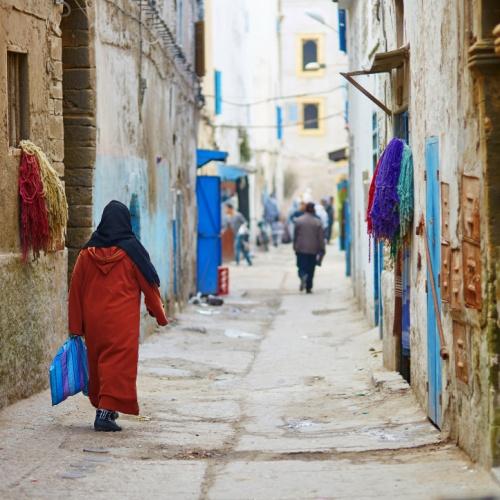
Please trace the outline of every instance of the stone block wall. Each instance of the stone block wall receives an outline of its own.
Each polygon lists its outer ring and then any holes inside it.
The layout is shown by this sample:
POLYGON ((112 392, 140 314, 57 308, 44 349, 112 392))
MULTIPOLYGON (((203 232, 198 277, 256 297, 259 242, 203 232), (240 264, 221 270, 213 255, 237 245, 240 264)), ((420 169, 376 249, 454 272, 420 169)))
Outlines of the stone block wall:
MULTIPOLYGON (((0 122, 0 253, 0 282, 2 286, 0 297, 0 407, 32 394, 48 385, 48 364, 67 334, 66 304, 67 290, 66 282, 67 264, 67 251, 51 253, 27 264, 22 263, 19 234, 18 178, 20 151, 15 145, 9 145, 8 124, 6 118, 0 122)), ((21 52, 27 55, 27 73, 28 117, 28 137, 45 151, 60 176, 64 175, 64 150, 63 143, 61 39, 60 24, 62 7, 55 6, 53 0, 28 0, 21 2, 10 0, 0 0, 0 61, 6 61, 7 51, 21 52)), ((7 117, 7 77, 5 64, 0 64, 0 116, 7 117)))
POLYGON ((68 251, 68 272, 70 277, 76 258, 81 247, 88 239, 92 232, 93 181, 96 152, 95 80, 94 31, 92 26, 93 8, 80 9, 75 0, 68 0, 68 4, 71 9, 71 14, 63 19, 61 25, 62 34, 63 100, 65 147, 65 179, 69 210, 67 243, 68 251))

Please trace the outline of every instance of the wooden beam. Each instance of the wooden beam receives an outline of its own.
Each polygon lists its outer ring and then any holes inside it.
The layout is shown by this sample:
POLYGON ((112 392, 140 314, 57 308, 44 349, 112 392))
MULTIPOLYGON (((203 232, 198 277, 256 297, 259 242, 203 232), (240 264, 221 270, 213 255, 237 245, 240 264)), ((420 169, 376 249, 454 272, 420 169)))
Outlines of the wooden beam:
POLYGON ((341 76, 343 76, 350 83, 367 97, 375 104, 383 110, 384 112, 390 116, 392 116, 392 111, 388 108, 379 100, 369 92, 355 80, 352 78, 351 74, 347 73, 340 72, 341 76))

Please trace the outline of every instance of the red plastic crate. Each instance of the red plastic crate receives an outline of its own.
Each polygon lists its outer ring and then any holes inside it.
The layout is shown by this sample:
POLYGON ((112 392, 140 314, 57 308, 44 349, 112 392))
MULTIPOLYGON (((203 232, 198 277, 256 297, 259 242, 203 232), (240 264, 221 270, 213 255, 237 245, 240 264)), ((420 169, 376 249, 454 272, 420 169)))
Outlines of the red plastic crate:
POLYGON ((217 295, 229 295, 229 268, 225 266, 219 266, 218 269, 218 280, 217 295))

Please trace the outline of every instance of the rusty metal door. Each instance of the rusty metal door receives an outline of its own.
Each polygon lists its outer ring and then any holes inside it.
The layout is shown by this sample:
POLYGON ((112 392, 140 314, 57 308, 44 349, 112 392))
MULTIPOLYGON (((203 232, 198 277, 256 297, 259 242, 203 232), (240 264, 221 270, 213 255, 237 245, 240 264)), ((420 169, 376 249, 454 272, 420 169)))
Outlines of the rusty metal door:
POLYGON ((439 165, 439 142, 437 137, 431 137, 426 140, 426 148, 425 152, 426 164, 426 228, 431 262, 427 262, 427 336, 428 358, 428 416, 439 428, 441 424, 441 404, 442 382, 440 347, 440 343, 437 324, 437 315, 440 314, 441 292, 439 285, 436 291, 438 298, 438 311, 435 310, 430 284, 430 272, 434 274, 434 282, 438 283, 438 276, 441 264, 441 241, 440 198, 439 165))

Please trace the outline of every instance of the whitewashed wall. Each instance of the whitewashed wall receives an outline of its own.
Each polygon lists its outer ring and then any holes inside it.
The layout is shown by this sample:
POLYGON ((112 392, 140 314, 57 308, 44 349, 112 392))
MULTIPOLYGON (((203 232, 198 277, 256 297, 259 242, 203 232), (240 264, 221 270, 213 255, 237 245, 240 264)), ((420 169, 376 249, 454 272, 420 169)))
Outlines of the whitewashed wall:
POLYGON ((308 16, 307 12, 318 14, 331 26, 336 29, 338 25, 337 5, 328 0, 282 0, 283 18, 281 29, 282 85, 282 96, 306 94, 323 99, 324 105, 323 116, 339 113, 336 117, 322 121, 325 132, 321 135, 302 135, 299 131, 299 127, 293 124, 300 118, 300 98, 292 98, 282 101, 284 114, 283 169, 294 173, 297 180, 295 196, 299 195, 309 187, 317 200, 324 196, 333 195, 336 180, 340 174, 346 173, 346 167, 336 168, 328 159, 328 152, 347 146, 347 134, 343 118, 345 91, 340 87, 345 84, 339 73, 347 68, 347 58, 339 49, 338 34, 334 31, 308 16), (312 71, 307 77, 297 75, 298 59, 300 55, 298 48, 298 37, 303 34, 320 34, 323 39, 324 54, 321 62, 327 66, 322 72, 318 72, 316 77, 312 71), (297 110, 297 117, 295 121, 290 114, 293 104, 297 110))
MULTIPOLYGON (((194 291, 196 243, 194 186, 197 115, 194 89, 181 73, 177 71, 155 36, 147 27, 143 28, 143 51, 141 68, 139 62, 139 32, 137 20, 137 2, 122 0, 118 6, 106 1, 96 2, 95 29, 95 45, 97 94, 97 151, 94 175, 94 199, 93 212, 94 224, 98 223, 104 206, 112 199, 117 199, 129 205, 133 193, 138 194, 141 225, 141 240, 149 251, 160 276, 163 294, 171 298, 173 291, 173 220, 175 197, 177 190, 182 191, 184 206, 182 221, 183 272, 181 294, 185 296, 194 291), (138 101, 139 76, 146 81, 143 104, 138 101)), ((184 0, 184 13, 186 25, 192 25, 195 19, 194 1, 184 0)), ((186 35, 182 45, 189 60, 193 61, 193 37, 186 35)))
MULTIPOLYGON (((410 44, 410 90, 409 113, 410 141, 414 157, 415 177, 415 211, 411 255, 411 373, 412 387, 421 405, 427 409, 427 308, 425 248, 423 238, 415 236, 415 224, 426 212, 425 140, 435 135, 439 141, 439 162, 440 180, 450 184, 450 241, 452 248, 460 247, 462 234, 459 196, 463 173, 481 178, 483 168, 480 151, 480 126, 478 116, 478 103, 474 101, 474 78, 467 66, 469 32, 473 32, 471 16, 464 3, 445 0, 425 0, 421 2, 405 0, 405 42, 410 44)), ((470 332, 470 380, 468 385, 459 382, 455 375, 452 315, 448 304, 441 304, 445 341, 451 356, 450 360, 442 363, 443 432, 454 439, 475 459, 487 464, 491 455, 489 439, 489 377, 490 361, 486 336, 481 329, 481 313, 464 307, 453 316, 464 322, 470 332)), ((395 12, 392 0, 372 4, 359 0, 346 1, 342 4, 349 9, 348 26, 350 69, 360 69, 374 42, 379 41, 378 51, 396 49, 395 12)), ((354 138, 351 142, 352 187, 355 216, 353 233, 358 239, 354 253, 354 286, 358 297, 363 300, 363 275, 370 268, 366 262, 366 241, 364 237, 364 225, 360 217, 364 209, 359 176, 366 163, 365 140, 369 124, 371 129, 371 112, 360 101, 365 98, 352 88, 348 94, 351 106, 350 131, 354 138)), ((392 332, 393 311, 390 305, 394 300, 392 273, 389 265, 383 280, 383 301, 386 305, 384 319, 384 365, 395 369, 395 353, 392 332)), ((374 82, 362 82, 381 100, 392 106, 390 78, 379 75, 374 82)), ((380 139, 384 146, 392 136, 392 120, 379 111, 380 139)))

